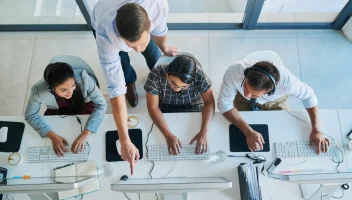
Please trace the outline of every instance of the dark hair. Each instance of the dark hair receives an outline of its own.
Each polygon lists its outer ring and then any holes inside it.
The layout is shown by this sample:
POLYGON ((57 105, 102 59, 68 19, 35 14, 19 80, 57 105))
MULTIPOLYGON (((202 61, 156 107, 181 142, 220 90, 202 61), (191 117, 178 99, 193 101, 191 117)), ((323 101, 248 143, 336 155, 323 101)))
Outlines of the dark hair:
MULTIPOLYGON (((254 88, 254 89, 258 91, 265 90, 269 92, 269 91, 273 90, 274 86, 273 82, 267 75, 262 72, 256 70, 253 70, 249 71, 246 77, 250 86, 254 88)), ((253 67, 257 67, 263 69, 273 76, 274 79, 277 85, 280 79, 280 75, 278 70, 272 63, 265 61, 260 61, 253 65, 253 67)))
MULTIPOLYGON (((50 63, 46 68, 44 72, 44 78, 47 83, 51 89, 53 89, 58 86, 62 84, 69 79, 72 78, 74 79, 74 72, 72 68, 69 64, 60 62, 55 62, 57 63, 50 63)), ((80 111, 84 104, 84 98, 81 90, 79 85, 77 83, 71 99, 67 100, 76 113, 80 111)))
POLYGON ((195 81, 196 69, 196 63, 194 59, 192 57, 184 55, 179 55, 181 56, 177 56, 168 66, 168 74, 171 75, 175 76, 181 79, 181 81, 187 84, 190 84, 195 81))
POLYGON ((117 30, 121 36, 122 37, 126 39, 130 42, 134 42, 140 40, 141 36, 144 31, 149 31, 150 21, 147 13, 143 7, 135 3, 127 3, 117 10, 116 19, 116 24, 117 30))

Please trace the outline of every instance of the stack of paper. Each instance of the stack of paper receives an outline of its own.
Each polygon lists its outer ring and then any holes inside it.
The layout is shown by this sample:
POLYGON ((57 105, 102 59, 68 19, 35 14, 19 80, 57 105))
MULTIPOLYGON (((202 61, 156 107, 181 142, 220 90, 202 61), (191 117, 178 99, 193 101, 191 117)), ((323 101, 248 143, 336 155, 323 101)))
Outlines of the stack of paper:
POLYGON ((260 200, 262 199, 260 186, 259 185, 259 172, 256 166, 251 163, 246 163, 238 166, 239 186, 240 184, 241 199, 244 200, 260 200))

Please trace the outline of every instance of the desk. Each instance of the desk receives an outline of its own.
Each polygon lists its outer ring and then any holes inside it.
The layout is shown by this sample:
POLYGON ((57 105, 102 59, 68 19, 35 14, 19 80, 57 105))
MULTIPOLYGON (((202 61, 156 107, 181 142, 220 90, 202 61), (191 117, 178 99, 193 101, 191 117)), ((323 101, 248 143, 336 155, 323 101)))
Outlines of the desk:
MULTIPOLYGON (((352 117, 351 119, 352 114, 352 110, 338 110, 338 114, 341 128, 341 136, 343 140, 344 145, 348 145, 348 144, 350 140, 347 136, 347 135, 352 129, 352 117)), ((350 158, 347 160, 347 164, 348 168, 352 170, 352 151, 345 147, 344 150, 344 152, 347 158, 350 158)))
MULTIPOLYGON (((176 177, 184 176, 189 177, 221 176, 233 181, 233 188, 227 190, 198 193, 190 193, 188 197, 192 200, 219 199, 223 200, 240 199, 237 171, 237 166, 241 163, 251 161, 244 158, 228 158, 224 163, 211 163, 207 161, 178 161, 177 167, 168 177, 176 177)), ((284 111, 272 111, 268 112, 241 112, 242 117, 250 124, 268 124, 272 152, 258 154, 265 156, 267 160, 265 168, 269 166, 275 158, 273 142, 292 141, 308 141, 311 128, 306 124, 293 117, 284 111)), ((20 152, 24 157, 24 162, 18 167, 8 167, 6 155, 0 156, 0 164, 9 169, 9 177, 26 173, 35 176, 44 176, 53 175, 53 168, 66 163, 52 163, 32 164, 26 163, 28 147, 46 145, 51 145, 51 140, 42 138, 26 123, 25 131, 20 152)), ((164 115, 172 132, 184 143, 188 143, 200 129, 201 119, 201 113, 177 113, 164 115)), ((101 190, 84 196, 84 200, 102 199, 106 200, 113 199, 126 199, 122 193, 111 191, 110 184, 118 181, 122 175, 129 174, 130 170, 127 161, 110 163, 114 169, 114 173, 111 177, 101 180, 101 190)), ((214 153, 218 150, 223 150, 230 154, 229 147, 229 135, 228 131, 229 123, 220 113, 216 113, 210 126, 208 139, 211 146, 211 152, 214 153)), ((116 129, 112 115, 106 115, 97 134, 93 134, 87 139, 91 147, 90 159, 94 159, 100 164, 107 163, 105 159, 105 132, 116 129)), ((57 116, 48 116, 44 119, 49 123, 53 131, 66 138, 69 143, 73 142, 80 132, 80 126, 74 117, 61 118, 57 116)), ((337 110, 321 110, 320 114, 321 128, 323 132, 333 137, 340 148, 343 144, 337 110)), ((288 196, 293 200, 302 199, 299 186, 295 184, 285 183, 276 195, 274 199, 282 199, 288 196)), ((282 182, 261 176, 261 185, 264 199, 270 199, 280 186, 282 182)), ((132 178, 147 178, 152 165, 145 156, 135 167, 135 174, 132 178)), ((152 177, 164 177, 174 165, 176 161, 156 162, 152 177)), ((311 158, 303 165, 308 166, 323 167, 328 170, 335 169, 336 164, 327 158, 311 158)), ((151 128, 152 122, 148 114, 137 115, 140 122, 138 126, 143 132, 143 140, 145 144, 147 134, 151 128)), ((165 143, 165 139, 155 125, 149 140, 149 144, 158 144, 165 143)), ((304 111, 293 111, 292 114, 309 122, 308 114, 304 111)), ((23 117, 0 117, 4 121, 17 121, 24 122, 23 117)), ((141 200, 155 199, 154 194, 141 194, 141 200)), ((347 161, 340 165, 339 169, 347 169, 347 161)), ((85 125, 88 116, 79 116, 85 125)), ((133 199, 138 199, 136 194, 128 194, 133 199)), ((234 155, 243 155, 243 153, 230 153, 234 155)))

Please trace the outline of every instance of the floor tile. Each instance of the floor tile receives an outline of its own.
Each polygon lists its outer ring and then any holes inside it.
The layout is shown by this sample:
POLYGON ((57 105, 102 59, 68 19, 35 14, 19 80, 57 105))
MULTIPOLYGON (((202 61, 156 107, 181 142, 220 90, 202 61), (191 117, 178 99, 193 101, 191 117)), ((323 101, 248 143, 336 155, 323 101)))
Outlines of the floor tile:
POLYGON ((215 37, 216 38, 220 37, 220 38, 224 37, 225 38, 244 38, 246 34, 247 31, 241 30, 209 30, 209 37, 211 38, 215 37))
POLYGON ((303 80, 313 87, 318 98, 320 108, 325 109, 342 109, 351 108, 352 97, 350 94, 352 90, 352 84, 350 84, 352 69, 349 63, 352 63, 352 46, 350 42, 342 36, 341 37, 327 38, 298 38, 298 43, 303 80))
POLYGON ((325 37, 332 38, 336 37, 340 37, 344 34, 339 30, 296 30, 297 37, 300 38, 310 38, 325 37))
POLYGON ((36 38, 39 39, 93 39, 94 37, 92 31, 63 31, 61 32, 37 32, 36 38))
POLYGON ((30 69, 33 50, 35 40, 0 40, 0 58, 1 62, 0 67, 1 71, 0 76, 0 89, 1 93, 0 104, 0 115, 6 116, 15 115, 22 115, 23 108, 27 89, 27 83, 30 69))
POLYGON ((292 38, 296 38, 296 31, 294 30, 247 30, 249 31, 245 31, 245 36, 248 38, 267 38, 265 37, 272 38, 287 38, 285 37, 292 38))
POLYGON ((34 40, 36 37, 36 32, 0 32, 0 40, 34 40))

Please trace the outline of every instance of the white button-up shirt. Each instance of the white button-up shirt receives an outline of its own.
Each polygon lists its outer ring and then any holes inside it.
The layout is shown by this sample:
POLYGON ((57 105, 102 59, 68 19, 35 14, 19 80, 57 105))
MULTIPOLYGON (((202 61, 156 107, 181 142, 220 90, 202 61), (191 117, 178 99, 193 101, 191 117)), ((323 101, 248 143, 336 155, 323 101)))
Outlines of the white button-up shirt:
POLYGON ((126 93, 126 87, 123 70, 122 70, 119 52, 122 51, 127 52, 131 50, 123 40, 117 31, 116 24, 116 14, 118 9, 127 3, 136 3, 142 6, 146 11, 152 23, 150 31, 153 36, 162 36, 166 35, 168 30, 166 22, 168 11, 169 10, 167 0, 100 0, 95 6, 92 13, 92 26, 96 31, 96 42, 101 66, 107 83, 108 91, 110 98, 122 95, 126 93))
MULTIPOLYGON (((305 108, 310 108, 315 107, 318 103, 317 98, 312 88, 303 82, 294 75, 285 67, 276 65, 279 71, 280 75, 280 80, 277 84, 275 93, 271 96, 265 95, 257 99, 257 103, 261 104, 261 105, 270 101, 274 101, 279 98, 288 95, 296 98, 302 101, 305 108)), ((224 76, 218 101, 217 105, 221 113, 224 113, 234 108, 234 99, 238 92, 244 97, 244 90, 242 84, 245 77, 244 74, 244 70, 252 66, 259 61, 251 60, 242 60, 231 65, 226 72, 224 76)))

